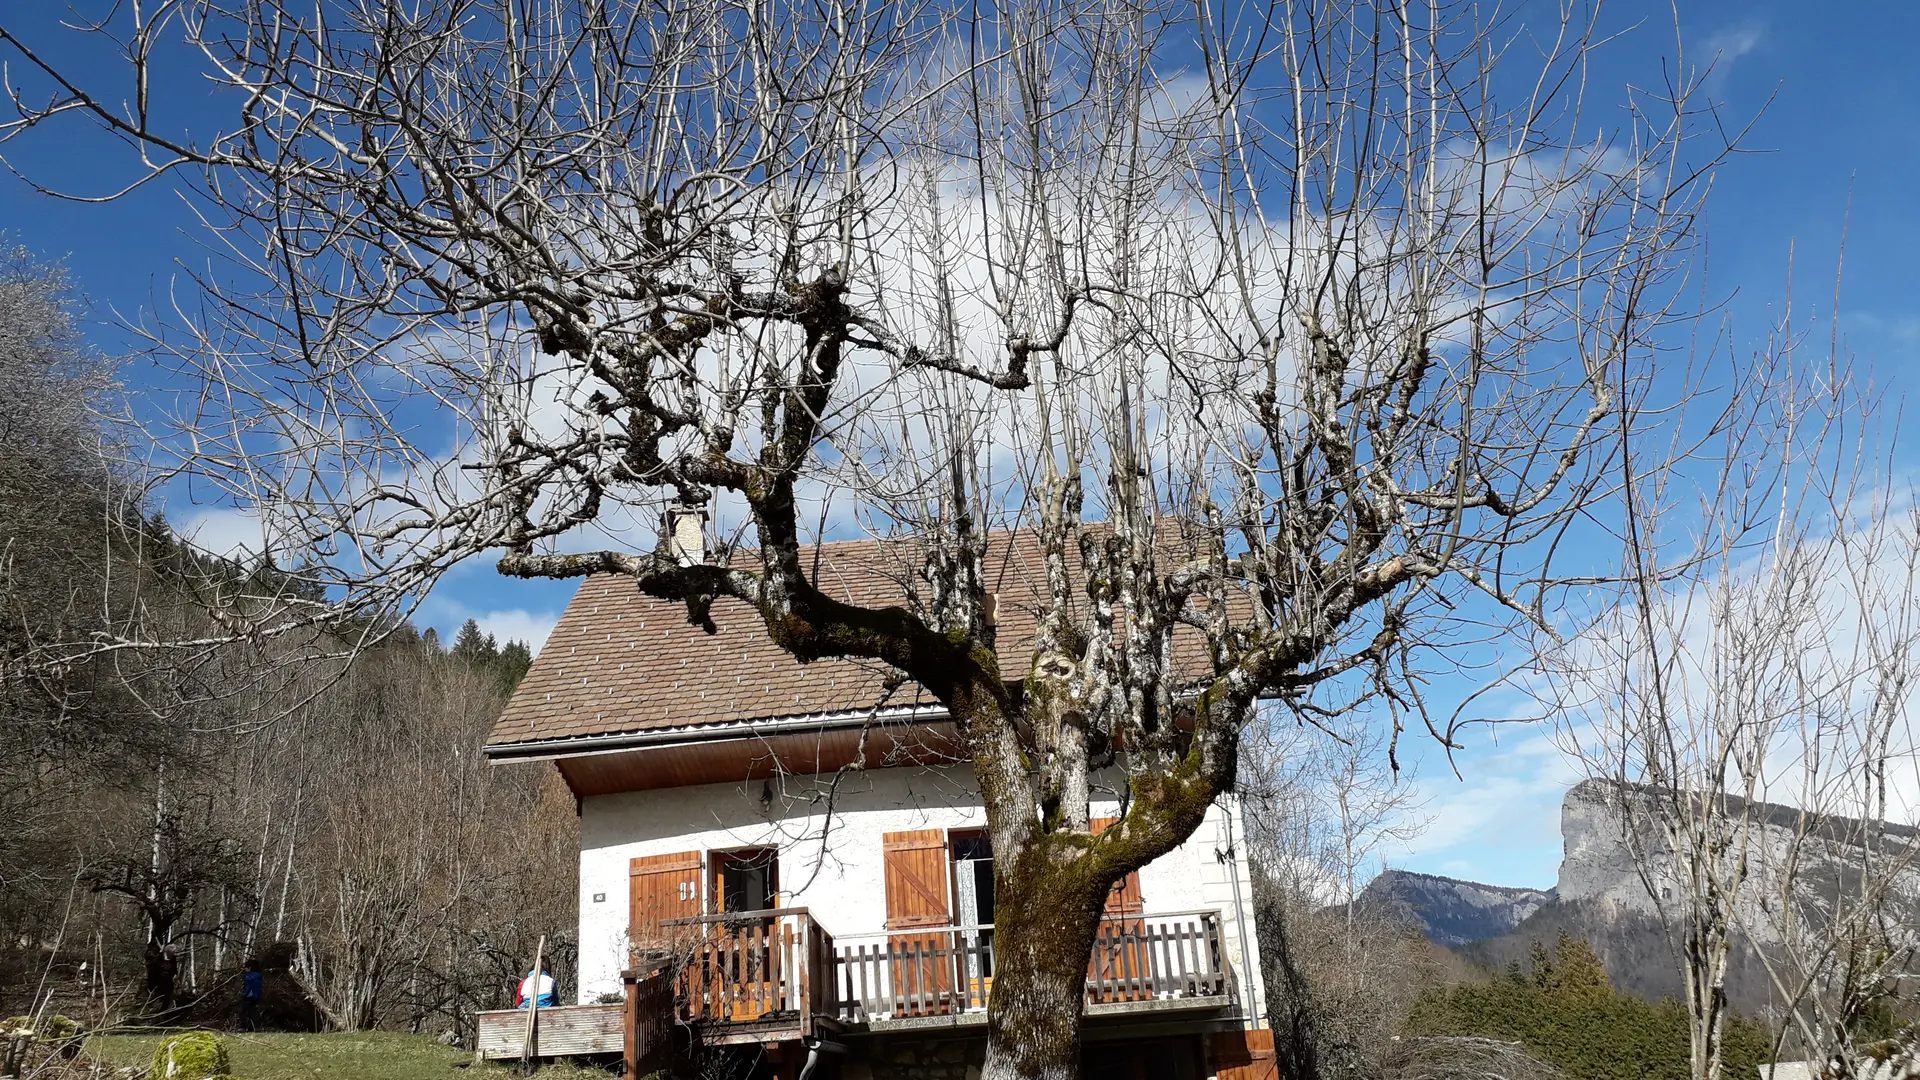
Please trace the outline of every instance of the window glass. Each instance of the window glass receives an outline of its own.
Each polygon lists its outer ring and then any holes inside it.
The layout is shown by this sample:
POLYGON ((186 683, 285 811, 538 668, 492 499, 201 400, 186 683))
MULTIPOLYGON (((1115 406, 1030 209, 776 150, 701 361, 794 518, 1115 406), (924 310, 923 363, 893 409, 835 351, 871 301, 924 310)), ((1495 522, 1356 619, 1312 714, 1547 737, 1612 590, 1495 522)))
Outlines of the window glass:
POLYGON ((777 853, 770 849, 716 853, 716 891, 720 912, 740 912, 765 910, 776 906, 778 888, 777 873, 777 853))

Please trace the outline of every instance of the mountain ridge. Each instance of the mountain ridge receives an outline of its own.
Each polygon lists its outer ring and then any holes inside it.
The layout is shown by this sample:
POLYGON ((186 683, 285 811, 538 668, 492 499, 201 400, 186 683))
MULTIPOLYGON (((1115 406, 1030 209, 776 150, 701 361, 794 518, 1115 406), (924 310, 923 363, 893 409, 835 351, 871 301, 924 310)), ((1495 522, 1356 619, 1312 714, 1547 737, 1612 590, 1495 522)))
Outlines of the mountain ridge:
POLYGON ((1358 896, 1358 907, 1415 923, 1429 940, 1451 948, 1507 933, 1555 898, 1555 890, 1493 885, 1399 869, 1389 869, 1376 876, 1358 896))
MULTIPOLYGON (((1430 940, 1475 963, 1498 970, 1526 963, 1535 945, 1551 946, 1563 932, 1589 941, 1616 987, 1649 1001, 1678 995, 1684 990, 1659 910, 1628 847, 1623 821, 1625 804, 1648 796, 1645 789, 1588 779, 1568 789, 1561 806, 1563 856, 1554 886, 1542 889, 1494 885, 1403 870, 1385 870, 1361 892, 1360 903, 1412 923, 1430 940)), ((1751 840, 1754 880, 1742 906, 1761 905, 1771 889, 1765 877, 1780 872, 1790 851, 1800 852, 1797 872, 1821 881, 1841 882, 1863 827, 1885 838, 1910 844, 1920 833, 1906 825, 1804 813, 1790 807, 1727 797, 1729 812, 1750 815, 1758 830, 1751 840), (1788 844, 1797 834, 1820 841, 1797 849, 1788 844)), ((1758 951, 1772 944, 1764 912, 1745 911, 1729 959, 1726 993, 1735 1007, 1751 1012, 1774 1005, 1772 984, 1758 951)), ((1894 894, 1899 917, 1920 920, 1920 862, 1902 872, 1894 894)), ((1665 854, 1657 836, 1644 841, 1657 859, 1665 854)))

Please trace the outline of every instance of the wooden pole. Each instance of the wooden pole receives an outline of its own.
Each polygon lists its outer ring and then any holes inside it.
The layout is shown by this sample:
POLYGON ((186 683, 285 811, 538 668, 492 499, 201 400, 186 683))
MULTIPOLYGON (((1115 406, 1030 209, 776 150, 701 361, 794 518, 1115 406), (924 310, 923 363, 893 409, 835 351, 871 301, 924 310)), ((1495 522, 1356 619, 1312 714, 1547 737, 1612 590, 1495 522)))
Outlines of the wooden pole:
POLYGON ((538 940, 531 975, 529 976, 530 992, 527 997, 528 1017, 525 1027, 521 1065, 521 1069, 524 1074, 532 1071, 533 1052, 540 993, 540 974, 544 951, 544 934, 538 940))

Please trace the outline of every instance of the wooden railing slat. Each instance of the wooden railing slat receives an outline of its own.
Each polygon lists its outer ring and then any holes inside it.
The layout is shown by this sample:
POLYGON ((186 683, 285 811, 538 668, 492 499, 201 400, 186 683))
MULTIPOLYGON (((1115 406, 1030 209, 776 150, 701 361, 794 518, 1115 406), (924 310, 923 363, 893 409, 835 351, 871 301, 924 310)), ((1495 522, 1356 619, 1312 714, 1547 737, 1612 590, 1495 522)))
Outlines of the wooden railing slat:
POLYGON ((1189 951, 1187 947, 1190 943, 1192 927, 1190 923, 1180 928, 1183 933, 1182 946, 1180 950, 1180 984, 1183 990, 1189 983, 1190 979, 1197 979, 1197 971, 1189 969, 1189 951))
MULTIPOLYGON (((831 975, 806 976, 806 984, 832 1001, 815 1001, 809 1010, 855 1022, 906 1016, 925 1016, 977 1011, 988 1006, 993 965, 991 930, 928 927, 893 933, 879 942, 804 947, 805 960, 831 966, 831 975)), ((1179 917, 1130 915, 1105 921, 1097 931, 1085 998, 1090 1004, 1219 995, 1229 990, 1220 917, 1210 914, 1195 918, 1184 913, 1179 917)), ((774 1002, 780 1002, 781 972, 768 976, 774 1002)), ((817 928, 803 927, 803 933, 817 933, 817 928)))
POLYGON ((860 956, 858 968, 859 974, 859 983, 858 998, 861 1002, 864 1010, 866 1002, 872 1000, 868 988, 867 946, 863 943, 860 947, 860 956))
POLYGON ((916 939, 912 945, 910 954, 909 995, 909 1006, 916 1015, 922 1010, 924 985, 923 959, 924 943, 916 939))

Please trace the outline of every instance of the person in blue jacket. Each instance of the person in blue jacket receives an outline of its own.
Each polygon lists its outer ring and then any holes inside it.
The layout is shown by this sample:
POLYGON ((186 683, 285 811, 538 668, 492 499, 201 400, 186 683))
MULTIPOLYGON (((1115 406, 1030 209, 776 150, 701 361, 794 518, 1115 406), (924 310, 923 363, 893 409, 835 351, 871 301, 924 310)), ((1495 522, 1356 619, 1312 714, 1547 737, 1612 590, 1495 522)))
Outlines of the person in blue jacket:
POLYGON ((264 983, 263 974, 257 960, 250 959, 246 962, 241 984, 240 1003, 240 1025, 243 1030, 252 1031, 257 1029, 259 1012, 264 996, 264 983))

